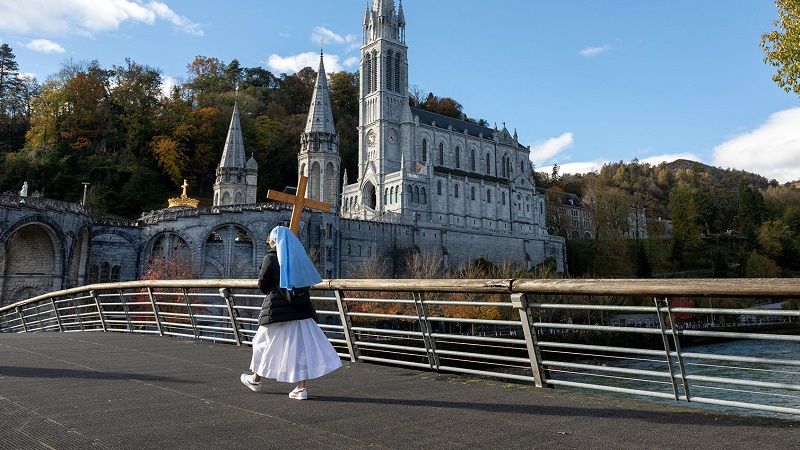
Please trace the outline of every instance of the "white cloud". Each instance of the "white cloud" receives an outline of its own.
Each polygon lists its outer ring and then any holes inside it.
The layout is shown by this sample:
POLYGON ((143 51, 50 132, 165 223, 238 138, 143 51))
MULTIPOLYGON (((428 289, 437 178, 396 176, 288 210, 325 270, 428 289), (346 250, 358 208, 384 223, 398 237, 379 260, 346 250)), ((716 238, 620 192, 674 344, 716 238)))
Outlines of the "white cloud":
MULTIPOLYGON (((319 62, 319 53, 313 52, 307 52, 296 55, 284 57, 276 54, 270 55, 267 62, 268 67, 272 70, 279 73, 294 73, 306 67, 310 67, 317 70, 319 62)), ((328 73, 332 73, 342 71, 343 67, 339 62, 339 57, 336 55, 324 54, 324 60, 325 68, 328 73)))
MULTIPOLYGON (((570 163, 558 164, 559 168, 559 174, 563 175, 566 174, 582 174, 599 171, 607 161, 599 159, 594 161, 574 162, 570 163)), ((535 171, 543 173, 551 173, 553 164, 551 164, 539 167, 535 167, 535 171)))
MULTIPOLYGON (((559 174, 583 174, 591 172, 598 172, 606 164, 614 162, 618 162, 618 160, 613 161, 600 158, 590 161, 569 162, 567 163, 559 164, 559 174)), ((638 159, 641 164, 647 163, 651 165, 657 165, 663 162, 672 162, 679 159, 685 159, 700 162, 703 160, 692 153, 677 153, 675 154, 662 154, 638 159)), ((535 169, 539 172, 550 173, 552 169, 552 161, 549 165, 544 165, 535 169)))
POLYGON ((34 51, 45 53, 64 53, 65 49, 57 43, 46 39, 34 39, 25 46, 34 51))
POLYGON ((0 29, 24 34, 33 33, 52 35, 63 35, 74 34, 90 36, 98 32, 117 30, 122 23, 129 21, 152 25, 158 20, 164 20, 185 32, 196 35, 203 35, 200 25, 176 13, 165 4, 158 1, 151 1, 145 4, 138 1, 126 0, 108 0, 104 1, 88 0, 0 0, 0 29))
POLYGON ((690 161, 702 162, 702 159, 698 156, 694 154, 690 153, 676 153, 674 154, 664 154, 651 156, 643 158, 639 158, 639 163, 647 163, 651 165, 658 165, 664 162, 672 162, 679 159, 692 160, 690 161))
POLYGON ((538 166, 551 160, 557 154, 570 147, 573 143, 573 134, 570 132, 565 132, 560 136, 537 142, 531 145, 530 159, 533 164, 538 166))
POLYGON ((344 62, 344 66, 347 67, 354 67, 359 62, 359 58, 357 57, 349 57, 351 58, 347 58, 344 62))
POLYGON ((610 50, 612 48, 607 44, 600 47, 588 47, 583 49, 579 51, 579 55, 586 57, 592 57, 597 56, 610 50))
POLYGON ((770 179, 775 179, 781 182, 786 182, 800 179, 800 125, 800 108, 793 108, 772 113, 765 123, 751 131, 728 140, 713 149, 714 165, 727 168, 729 167, 757 173, 770 179))
POLYGON ((161 86, 161 94, 165 97, 170 97, 172 93, 173 88, 179 84, 178 80, 172 77, 168 76, 163 76, 161 86))
POLYGON ((326 27, 318 26, 313 29, 310 37, 311 41, 324 47, 325 44, 329 44, 346 45, 346 50, 349 51, 359 47, 360 45, 355 35, 351 34, 343 35, 338 34, 326 27))

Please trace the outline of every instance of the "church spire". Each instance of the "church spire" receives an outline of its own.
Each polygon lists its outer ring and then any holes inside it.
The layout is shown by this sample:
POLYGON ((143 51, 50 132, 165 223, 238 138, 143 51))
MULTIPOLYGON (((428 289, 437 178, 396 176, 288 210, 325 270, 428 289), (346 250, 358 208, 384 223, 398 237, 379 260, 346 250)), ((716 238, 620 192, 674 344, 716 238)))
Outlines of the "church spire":
POLYGON ((317 77, 305 129, 305 133, 313 133, 318 132, 332 134, 336 134, 331 107, 327 76, 325 71, 322 52, 320 52, 320 58, 317 77))
POLYGON ((402 27, 406 25, 403 7, 402 0, 399 0, 398 15, 398 24, 402 27))
POLYGON ((240 120, 240 116, 237 102, 234 107, 227 137, 219 168, 245 168, 245 154, 241 130, 240 120))

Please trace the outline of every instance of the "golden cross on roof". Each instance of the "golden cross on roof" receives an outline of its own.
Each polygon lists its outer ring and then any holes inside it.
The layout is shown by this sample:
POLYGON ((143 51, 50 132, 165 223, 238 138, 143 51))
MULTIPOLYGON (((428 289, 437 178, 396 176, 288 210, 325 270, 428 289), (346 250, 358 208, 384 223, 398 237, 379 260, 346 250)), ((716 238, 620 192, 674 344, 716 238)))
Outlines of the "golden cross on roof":
POLYGON ((294 204, 290 224, 290 228, 295 234, 299 236, 300 219, 304 207, 311 209, 323 211, 330 211, 331 207, 328 203, 305 198, 308 177, 301 175, 299 179, 296 191, 296 195, 287 194, 279 191, 268 190, 267 198, 278 201, 294 204))
POLYGON ((189 185, 188 184, 186 179, 184 179, 181 187, 183 188, 182 195, 182 197, 187 197, 187 189, 189 185))

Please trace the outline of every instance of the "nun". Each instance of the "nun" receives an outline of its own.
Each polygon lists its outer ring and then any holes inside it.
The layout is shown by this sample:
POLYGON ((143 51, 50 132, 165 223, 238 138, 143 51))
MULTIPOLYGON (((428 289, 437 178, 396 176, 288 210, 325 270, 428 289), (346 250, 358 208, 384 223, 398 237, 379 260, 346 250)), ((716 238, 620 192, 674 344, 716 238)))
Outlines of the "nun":
POLYGON ((262 377, 288 383, 296 383, 296 387, 288 394, 291 399, 303 400, 308 399, 307 380, 321 377, 341 367, 341 360, 315 320, 316 313, 311 302, 309 287, 323 281, 299 240, 289 228, 280 225, 271 231, 268 238, 269 249, 261 265, 258 280, 259 289, 266 294, 258 317, 259 327, 252 343, 253 351, 250 369, 252 374, 241 374, 240 381, 254 392, 262 391, 262 377))

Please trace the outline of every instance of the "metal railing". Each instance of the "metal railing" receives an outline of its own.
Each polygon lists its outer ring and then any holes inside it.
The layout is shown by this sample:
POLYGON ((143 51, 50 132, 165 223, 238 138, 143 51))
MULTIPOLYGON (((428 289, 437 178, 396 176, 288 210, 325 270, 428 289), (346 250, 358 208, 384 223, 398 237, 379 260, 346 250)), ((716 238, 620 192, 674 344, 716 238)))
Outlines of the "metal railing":
MULTIPOLYGON (((782 414, 800 414, 800 309, 800 279, 608 280, 553 280, 501 279, 497 280, 327 280, 314 287, 314 300, 321 327, 341 357, 354 361, 381 363, 445 372, 469 374, 532 383, 539 387, 581 388, 677 401, 750 409, 782 414), (782 309, 758 306, 766 302, 786 301, 782 309)), ((255 280, 174 280, 98 284, 51 293, 0 308, 0 332, 75 331, 133 332, 183 337, 242 345, 250 344, 258 327, 257 318, 263 296, 257 289, 255 280)))

